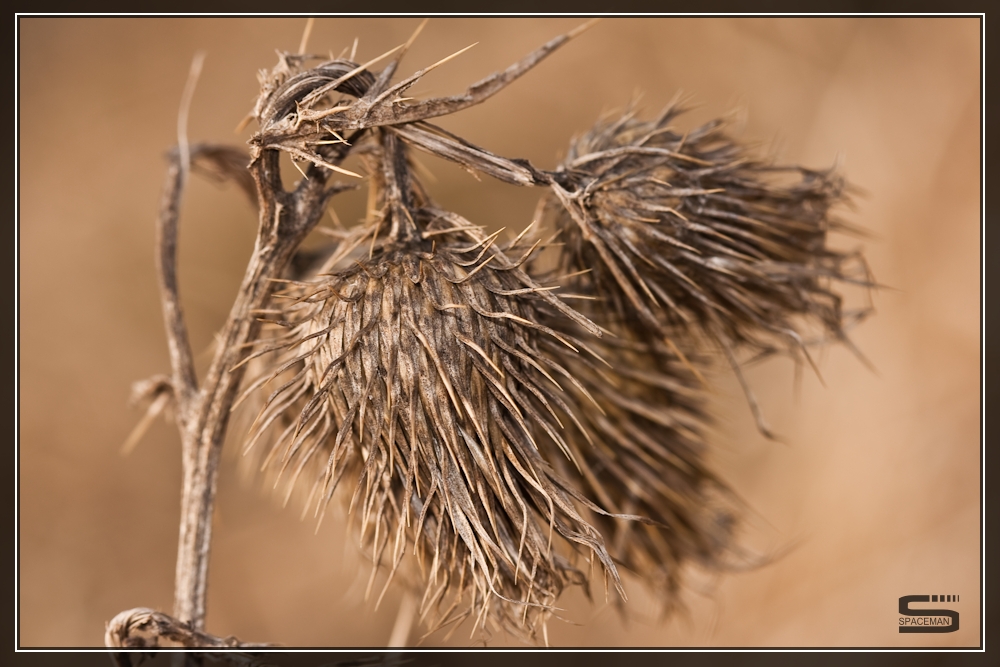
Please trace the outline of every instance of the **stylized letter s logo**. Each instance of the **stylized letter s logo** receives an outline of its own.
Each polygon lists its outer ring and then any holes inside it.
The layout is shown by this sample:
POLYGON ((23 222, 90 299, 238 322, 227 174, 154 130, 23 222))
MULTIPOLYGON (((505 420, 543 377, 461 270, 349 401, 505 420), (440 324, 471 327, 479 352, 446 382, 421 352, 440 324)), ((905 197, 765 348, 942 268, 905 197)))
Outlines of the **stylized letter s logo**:
POLYGON ((899 629, 899 633, 948 633, 957 631, 959 627, 959 613, 951 610, 943 609, 909 609, 910 602, 930 602, 930 595, 911 595, 899 597, 899 613, 906 616, 933 617, 947 617, 951 619, 951 625, 932 625, 928 624, 902 625, 899 629))

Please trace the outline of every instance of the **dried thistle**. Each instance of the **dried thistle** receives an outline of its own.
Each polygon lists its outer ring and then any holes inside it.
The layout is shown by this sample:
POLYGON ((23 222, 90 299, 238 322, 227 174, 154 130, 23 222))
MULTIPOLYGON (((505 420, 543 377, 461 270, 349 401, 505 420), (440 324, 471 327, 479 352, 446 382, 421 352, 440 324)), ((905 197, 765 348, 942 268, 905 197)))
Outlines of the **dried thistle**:
MULTIPOLYGON (((568 354, 553 348, 552 353, 577 380, 569 389, 577 405, 595 404, 596 408, 583 409, 583 424, 568 425, 565 438, 574 457, 572 464, 564 459, 554 459, 557 469, 610 514, 595 513, 589 518, 607 540, 614 561, 643 580, 655 590, 663 613, 668 613, 680 605, 679 591, 687 568, 694 564, 709 570, 727 569, 739 552, 733 545, 740 507, 725 483, 707 467, 705 429, 709 421, 705 386, 693 368, 707 366, 709 361, 693 348, 682 354, 653 337, 641 337, 625 329, 619 334, 591 342, 592 355, 568 354), (650 519, 644 522, 617 520, 612 514, 637 515, 650 519)), ((600 321, 600 302, 583 311, 600 321)), ((543 323, 563 321, 543 311, 543 323)))
POLYGON ((835 207, 847 203, 847 184, 837 172, 772 165, 724 134, 725 122, 718 119, 683 134, 670 125, 683 110, 675 101, 653 121, 639 121, 632 110, 617 118, 603 120, 574 142, 554 181, 549 209, 565 244, 560 263, 566 271, 589 270, 576 285, 603 297, 609 326, 616 331, 627 329, 664 339, 677 352, 677 339, 697 340, 705 335, 722 349, 738 372, 734 352, 742 348, 760 356, 783 351, 810 360, 807 345, 830 339, 850 345, 844 326, 867 315, 867 311, 846 313, 832 283, 847 282, 869 286, 873 283, 860 254, 832 250, 827 242, 829 232, 848 228, 831 213, 835 207))
POLYGON ((585 581, 575 565, 551 543, 559 537, 600 561, 617 583, 618 576, 600 533, 581 516, 577 503, 597 507, 551 468, 551 454, 539 446, 540 432, 565 448, 562 425, 579 419, 560 383, 573 384, 576 379, 547 352, 554 345, 576 351, 571 340, 538 323, 538 301, 595 329, 524 274, 495 242, 464 223, 457 232, 452 216, 416 211, 423 239, 384 243, 371 257, 306 282, 291 284, 280 296, 288 303, 279 314, 287 334, 268 341, 265 351, 285 350, 264 380, 292 375, 268 396, 257 433, 278 423, 281 429, 266 462, 290 471, 290 486, 314 458, 321 464, 312 494, 321 513, 341 479, 350 479, 352 509, 359 514, 362 538, 376 565, 386 559, 394 572, 406 551, 417 553, 426 583, 420 613, 432 619, 432 628, 469 616, 519 635, 530 637, 564 586, 585 581))
POLYGON ((706 394, 702 372, 715 351, 702 344, 713 340, 738 372, 735 351, 804 353, 812 335, 845 341, 846 314, 831 281, 871 282, 851 272, 863 259, 828 248, 827 232, 840 226, 830 211, 846 199, 844 182, 834 173, 776 167, 754 159, 714 122, 681 136, 668 124, 680 111, 673 105, 653 122, 637 121, 632 113, 601 123, 573 144, 565 164, 552 173, 487 151, 426 121, 485 101, 583 29, 552 40, 514 65, 469 87, 463 95, 418 101, 401 97, 424 74, 452 57, 391 83, 408 43, 364 64, 346 60, 282 53, 274 70, 261 73, 248 171, 239 168, 239 149, 181 144, 173 155, 161 220, 161 278, 175 375, 160 392, 174 402, 184 445, 185 480, 175 614, 190 630, 202 632, 211 512, 219 451, 232 407, 248 397, 260 407, 245 444, 293 490, 304 476, 318 517, 344 481, 366 553, 393 578, 407 552, 415 555, 424 589, 419 612, 431 630, 472 617, 474 630, 490 628, 535 640, 564 589, 602 575, 625 599, 619 568, 631 570, 656 586, 668 608, 675 604, 686 564, 723 567, 738 517, 730 492, 705 464, 706 394), (253 187, 260 217, 257 245, 207 378, 198 387, 177 299, 173 257, 180 190, 191 167, 253 187), (413 174, 409 148, 431 153, 514 185, 548 187, 550 218, 563 243, 554 273, 535 263, 542 233, 531 226, 509 244, 437 204, 413 174), (369 214, 365 222, 340 235, 330 256, 306 256, 299 246, 345 183, 327 183, 331 173, 360 176, 340 166, 348 155, 359 155, 368 172, 369 214), (308 164, 291 192, 282 187, 279 153, 308 164), (381 73, 369 68, 396 52, 381 73))

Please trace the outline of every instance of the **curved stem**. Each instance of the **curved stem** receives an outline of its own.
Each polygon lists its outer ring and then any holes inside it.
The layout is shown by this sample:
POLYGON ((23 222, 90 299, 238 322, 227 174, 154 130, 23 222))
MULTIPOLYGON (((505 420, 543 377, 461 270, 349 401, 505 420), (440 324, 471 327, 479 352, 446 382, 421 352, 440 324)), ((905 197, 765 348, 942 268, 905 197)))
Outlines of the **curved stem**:
POLYGON ((179 299, 176 266, 178 223, 180 203, 187 172, 182 163, 182 159, 176 152, 171 158, 156 228, 157 266, 162 306, 172 369, 172 382, 177 403, 178 426, 183 430, 191 398, 197 391, 197 383, 189 338, 179 299))
MULTIPOLYGON (((243 642, 235 637, 218 637, 193 629, 189 624, 163 613, 147 608, 135 608, 120 613, 106 624, 105 637, 105 645, 111 648, 135 649, 140 648, 213 648, 222 649, 245 648, 260 648, 274 646, 269 644, 243 642)), ((258 664, 251 656, 243 655, 243 662, 249 665, 258 664)))
MULTIPOLYGON (((245 353, 244 344, 254 339, 261 325, 251 316, 268 298, 271 277, 279 274, 311 227, 297 219, 285 227, 291 230, 279 233, 282 207, 277 201, 280 195, 271 188, 281 180, 273 173, 279 168, 276 156, 261 160, 259 169, 268 175, 256 179, 261 193, 261 224, 256 246, 238 295, 223 331, 222 344, 199 391, 188 333, 178 294, 177 263, 177 242, 180 205, 189 170, 185 162, 191 160, 193 154, 175 150, 171 154, 156 230, 158 279, 172 369, 171 383, 177 407, 177 424, 182 440, 183 477, 180 532, 175 583, 174 614, 200 632, 204 627, 207 569, 211 535, 211 518, 215 494, 219 456, 236 390, 242 378, 242 371, 228 372, 245 353)), ((307 214, 305 222, 319 219, 321 205, 317 213, 297 207, 307 214)), ((304 190, 303 197, 313 193, 316 187, 304 190)), ((317 174, 315 180, 325 182, 325 177, 317 174)))
POLYGON ((262 151, 251 164, 251 172, 257 185, 260 211, 258 236, 239 291, 222 332, 218 350, 181 430, 183 449, 183 494, 175 585, 174 615, 198 631, 203 630, 206 610, 207 579, 212 527, 212 516, 217 486, 219 459, 232 407, 246 368, 239 364, 250 351, 248 344, 258 337, 262 325, 252 313, 264 307, 271 294, 272 279, 280 275, 303 240, 319 221, 329 198, 338 189, 325 187, 328 172, 313 171, 293 194, 281 189, 277 151, 262 151))
MULTIPOLYGON (((219 459, 232 405, 246 366, 230 371, 249 352, 245 344, 257 338, 261 323, 252 315, 253 311, 263 307, 270 294, 270 277, 278 276, 299 243, 290 238, 267 239, 259 236, 238 295, 222 333, 219 350, 207 374, 190 419, 182 433, 184 478, 177 567, 176 571, 174 615, 198 630, 204 629, 205 605, 213 507, 217 484, 219 459)), ((278 206, 274 214, 279 217, 282 209, 278 206)))

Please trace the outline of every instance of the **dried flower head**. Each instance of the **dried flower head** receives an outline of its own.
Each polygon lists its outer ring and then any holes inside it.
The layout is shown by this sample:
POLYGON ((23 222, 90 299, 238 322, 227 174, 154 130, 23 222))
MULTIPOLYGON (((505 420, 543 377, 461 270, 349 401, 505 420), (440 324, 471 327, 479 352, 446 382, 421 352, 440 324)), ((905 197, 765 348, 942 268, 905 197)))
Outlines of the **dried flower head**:
POLYGON ((539 307, 593 335, 598 329, 518 269, 531 249, 510 260, 517 243, 501 251, 494 240, 451 213, 423 209, 413 213, 421 238, 399 242, 386 239, 369 257, 309 280, 292 283, 279 295, 281 335, 267 341, 262 353, 281 352, 274 369, 251 385, 276 384, 258 420, 257 433, 280 429, 265 462, 289 471, 291 485, 311 463, 320 463, 312 494, 321 513, 341 480, 349 478, 353 495, 350 506, 359 513, 362 539, 375 563, 386 562, 394 572, 405 552, 415 552, 426 577, 421 613, 430 615, 432 628, 469 616, 520 636, 531 636, 565 585, 586 582, 579 563, 595 557, 618 586, 620 579, 601 533, 582 516, 580 506, 598 514, 606 512, 553 467, 555 459, 577 460, 564 435, 567 423, 586 430, 580 420, 586 389, 552 351, 564 347, 568 356, 579 354, 573 339, 539 323, 539 307))
MULTIPOLYGON (((680 604, 679 591, 687 567, 696 564, 709 570, 727 569, 739 552, 732 544, 741 507, 727 487, 707 466, 705 430, 709 421, 706 388, 691 366, 707 366, 707 360, 694 348, 681 354, 654 337, 642 337, 627 330, 588 343, 594 354, 565 354, 557 348, 552 352, 578 382, 568 387, 577 405, 595 404, 583 412, 582 424, 568 424, 565 437, 574 459, 555 459, 556 468, 609 513, 642 516, 651 520, 643 523, 617 520, 607 514, 594 514, 589 518, 607 540, 613 560, 651 585, 665 614, 680 604)), ((554 329, 565 330, 567 322, 544 309, 542 322, 551 323, 554 329)), ((589 301, 591 307, 580 310, 599 321, 602 303, 589 301)), ((577 331, 572 324, 567 334, 577 331)))
POLYGON ((669 124, 683 111, 675 101, 653 121, 638 120, 632 110, 617 118, 603 120, 573 143, 553 186, 554 221, 566 245, 560 261, 567 270, 591 270, 581 281, 604 299, 611 328, 630 327, 675 341, 705 335, 726 349, 743 348, 762 355, 774 352, 806 353, 806 344, 827 338, 845 342, 845 318, 840 297, 830 286, 834 280, 871 284, 860 254, 835 251, 827 243, 828 232, 844 227, 831 210, 846 201, 846 183, 836 172, 777 166, 760 159, 724 133, 724 120, 716 120, 683 134, 669 124))

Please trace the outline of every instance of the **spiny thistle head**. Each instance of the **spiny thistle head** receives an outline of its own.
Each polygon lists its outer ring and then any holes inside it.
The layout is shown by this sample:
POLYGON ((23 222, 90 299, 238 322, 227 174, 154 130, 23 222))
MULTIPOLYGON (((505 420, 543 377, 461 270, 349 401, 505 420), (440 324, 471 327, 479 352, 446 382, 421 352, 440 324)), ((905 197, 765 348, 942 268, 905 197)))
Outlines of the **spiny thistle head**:
MULTIPOLYGON (((652 586, 664 614, 680 605, 679 593, 687 567, 695 564, 709 570, 726 569, 739 555, 733 541, 741 507, 727 487, 707 466, 705 432, 709 419, 705 386, 692 365, 705 367, 707 360, 694 348, 682 353, 658 339, 625 330, 588 343, 593 354, 566 354, 557 347, 551 351, 577 381, 568 388, 576 405, 595 405, 582 411, 582 423, 568 424, 565 437, 575 459, 554 458, 556 469, 610 514, 592 513, 591 520, 607 540, 614 561, 652 586), (623 521, 610 515, 641 515, 647 522, 623 521)), ((543 307, 541 321, 586 340, 577 327, 543 307)), ((586 302, 581 311, 601 322, 601 302, 586 302)))
POLYGON ((845 340, 841 298, 830 286, 834 280, 871 284, 861 255, 834 251, 827 243, 827 233, 841 226, 831 210, 846 201, 844 180, 834 172, 776 166, 760 159, 724 133, 725 121, 716 120, 683 134, 669 125, 682 111, 673 103, 654 121, 641 121, 630 111, 618 118, 603 120, 573 143, 553 190, 550 208, 565 245, 561 260, 566 270, 590 270, 581 280, 606 301, 612 326, 622 325, 673 339, 706 334, 716 343, 766 354, 774 351, 805 352, 806 343, 826 339, 845 340))
POLYGON ((281 334, 267 341, 261 352, 278 355, 269 372, 250 386, 275 385, 257 422, 257 432, 276 431, 266 463, 287 472, 292 485, 304 470, 315 475, 312 497, 321 513, 341 480, 349 480, 352 509, 358 513, 363 543, 375 563, 385 563, 394 571, 405 553, 416 553, 426 585, 421 608, 433 629, 468 615, 519 636, 530 637, 566 585, 586 583, 581 564, 594 558, 618 586, 619 576, 602 534, 580 511, 603 511, 554 467, 556 459, 580 457, 578 442, 571 449, 564 436, 566 424, 581 424, 581 412, 597 408, 583 386, 552 351, 565 347, 567 358, 579 353, 572 338, 540 323, 540 307, 592 334, 597 328, 524 274, 495 241, 444 212, 425 222, 423 211, 417 219, 422 239, 383 242, 369 257, 305 281, 290 283, 277 300, 281 334))

